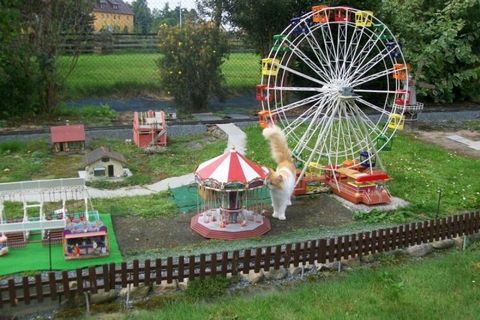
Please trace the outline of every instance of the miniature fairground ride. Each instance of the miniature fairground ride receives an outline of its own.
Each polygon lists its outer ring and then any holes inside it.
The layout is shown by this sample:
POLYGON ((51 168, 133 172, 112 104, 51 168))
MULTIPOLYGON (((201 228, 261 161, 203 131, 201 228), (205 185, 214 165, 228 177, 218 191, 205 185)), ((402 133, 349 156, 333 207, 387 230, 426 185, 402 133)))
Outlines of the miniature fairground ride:
POLYGON ((300 17, 293 18, 282 33, 274 36, 274 44, 267 58, 262 59, 262 75, 261 84, 257 86, 256 96, 262 107, 261 120, 272 123, 276 120, 287 137, 296 161, 300 164, 297 184, 303 180, 310 164, 318 166, 317 178, 332 188, 335 193, 352 201, 370 204, 389 202, 391 198, 382 183, 389 179, 382 166, 379 151, 390 149, 396 130, 403 129, 409 100, 405 98, 409 91, 409 66, 405 61, 400 46, 392 32, 373 13, 344 6, 334 7, 319 5, 300 17), (350 192, 364 195, 351 197, 350 192))
POLYGON ((263 207, 261 199, 266 177, 268 173, 268 169, 259 165, 248 159, 236 150, 232 149, 219 156, 200 164, 195 172, 195 177, 199 190, 200 200, 197 206, 199 212, 191 219, 191 228, 204 237, 226 240, 243 239, 262 235, 271 229, 270 220, 261 214, 263 207))
MULTIPOLYGON (((72 230, 81 230, 84 239, 89 236, 89 231, 93 228, 100 229, 103 225, 99 219, 98 212, 94 210, 90 201, 84 179, 78 178, 26 181, 0 184, 0 234, 6 235, 9 248, 16 248, 26 246, 31 233, 40 233, 42 244, 65 244, 64 235, 74 233, 72 230), (23 212, 19 218, 6 218, 5 201, 20 203, 23 207, 23 212), (67 200, 81 207, 71 212, 66 208, 67 200), (58 209, 45 209, 53 207, 58 209)), ((14 216, 16 212, 8 212, 10 216, 14 216)), ((91 236, 98 237, 98 233, 91 236)), ((97 230, 99 232, 107 229, 97 230)), ((108 243, 104 246, 108 248, 108 243)))

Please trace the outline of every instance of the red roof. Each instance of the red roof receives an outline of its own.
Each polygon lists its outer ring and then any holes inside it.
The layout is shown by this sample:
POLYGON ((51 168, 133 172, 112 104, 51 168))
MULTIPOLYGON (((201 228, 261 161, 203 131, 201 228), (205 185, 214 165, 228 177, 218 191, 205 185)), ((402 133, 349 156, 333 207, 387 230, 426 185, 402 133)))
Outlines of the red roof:
POLYGON ((51 142, 54 143, 70 142, 85 141, 85 135, 84 124, 74 125, 56 126, 50 128, 51 134, 51 142))

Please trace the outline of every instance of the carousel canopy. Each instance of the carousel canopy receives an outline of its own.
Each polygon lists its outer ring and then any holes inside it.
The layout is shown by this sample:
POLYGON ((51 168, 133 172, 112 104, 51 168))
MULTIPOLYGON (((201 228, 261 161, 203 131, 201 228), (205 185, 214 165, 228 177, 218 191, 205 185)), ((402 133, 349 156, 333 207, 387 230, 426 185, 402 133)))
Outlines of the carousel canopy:
POLYGON ((233 148, 223 154, 207 161, 199 165, 195 173, 196 181, 205 187, 213 189, 229 189, 234 190, 258 188, 264 185, 264 180, 268 173, 268 169, 248 159, 243 155, 239 153, 233 148))

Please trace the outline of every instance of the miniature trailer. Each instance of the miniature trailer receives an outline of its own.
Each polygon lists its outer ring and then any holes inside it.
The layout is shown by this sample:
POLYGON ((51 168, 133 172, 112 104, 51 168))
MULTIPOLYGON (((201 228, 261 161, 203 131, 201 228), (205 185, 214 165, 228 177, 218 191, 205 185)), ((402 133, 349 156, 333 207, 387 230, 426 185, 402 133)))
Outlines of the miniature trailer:
POLYGON ((133 140, 136 145, 141 148, 160 146, 167 146, 167 129, 165 112, 161 111, 148 111, 146 112, 134 112, 133 125, 133 140))

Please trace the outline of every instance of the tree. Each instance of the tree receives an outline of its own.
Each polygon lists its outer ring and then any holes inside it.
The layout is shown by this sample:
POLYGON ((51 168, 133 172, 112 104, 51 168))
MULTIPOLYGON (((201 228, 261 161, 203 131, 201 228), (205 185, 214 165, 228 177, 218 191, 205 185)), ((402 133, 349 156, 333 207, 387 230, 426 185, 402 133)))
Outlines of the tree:
POLYGON ((221 98, 224 92, 223 86, 224 78, 220 68, 228 53, 228 48, 225 34, 213 24, 204 22, 195 23, 187 21, 181 26, 169 26, 165 24, 160 27, 159 36, 162 40, 159 45, 163 56, 157 63, 159 68, 163 88, 173 96, 177 105, 191 111, 204 110, 208 108, 208 99, 214 95, 221 98))
POLYGON ((150 32, 153 18, 151 11, 146 0, 134 0, 131 5, 134 15, 134 29, 136 33, 140 33, 145 34, 150 32))
POLYGON ((197 12, 193 9, 189 10, 185 8, 181 8, 178 6, 171 10, 168 3, 166 3, 162 10, 154 9, 152 14, 153 18, 152 27, 152 32, 158 32, 161 25, 165 24, 169 26, 174 26, 180 24, 180 11, 181 9, 182 21, 190 21, 195 22, 200 21, 197 12))

